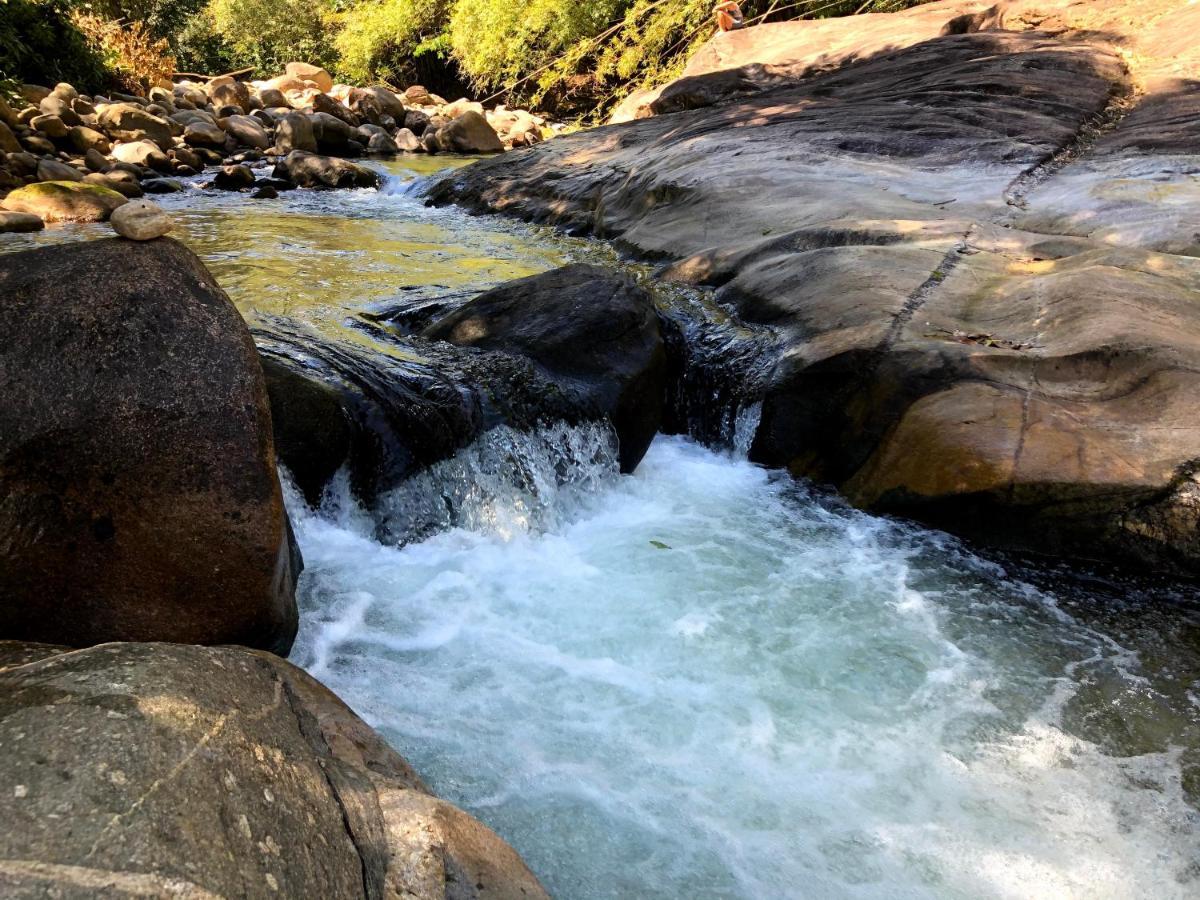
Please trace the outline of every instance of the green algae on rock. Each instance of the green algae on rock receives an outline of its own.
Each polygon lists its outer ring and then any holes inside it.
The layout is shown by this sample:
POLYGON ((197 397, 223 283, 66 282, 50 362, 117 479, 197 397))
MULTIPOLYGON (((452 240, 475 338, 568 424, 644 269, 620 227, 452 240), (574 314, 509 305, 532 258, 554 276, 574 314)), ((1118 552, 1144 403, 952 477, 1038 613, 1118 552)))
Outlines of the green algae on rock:
POLYGON ((107 220, 113 211, 126 202, 126 198, 115 190, 87 182, 59 181, 48 181, 25 186, 10 193, 0 205, 11 211, 29 213, 39 216, 44 222, 91 222, 107 220))

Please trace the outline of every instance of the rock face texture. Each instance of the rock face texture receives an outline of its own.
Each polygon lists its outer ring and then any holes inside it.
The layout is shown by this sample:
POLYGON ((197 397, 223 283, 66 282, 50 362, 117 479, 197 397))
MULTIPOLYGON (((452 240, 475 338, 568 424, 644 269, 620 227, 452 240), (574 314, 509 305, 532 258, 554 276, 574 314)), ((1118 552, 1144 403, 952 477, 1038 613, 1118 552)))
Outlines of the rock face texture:
POLYGON ((669 260, 666 277, 706 286, 743 322, 772 328, 779 338, 751 458, 836 486, 862 507, 906 515, 997 545, 1194 574, 1200 571, 1200 249, 1200 190, 1191 174, 1200 163, 1199 52, 1180 35, 1200 25, 1200 10, 1184 1, 934 3, 903 13, 762 26, 719 36, 693 60, 688 76, 628 105, 621 117, 640 119, 566 137, 455 172, 432 190, 433 202, 457 202, 620 239, 638 252, 669 260))
POLYGON ((6 897, 373 898, 411 897, 420 900, 536 900, 548 896, 514 851, 479 821, 429 793, 408 764, 334 695, 304 672, 269 654, 243 649, 154 644, 108 644, 71 652, 49 645, 0 642, 0 743, 7 759, 0 777, 0 810, 7 824, 0 839, 0 894, 6 897))
POLYGON ((666 377, 666 355, 651 297, 628 278, 590 266, 574 265, 501 285, 447 313, 440 311, 415 334, 398 335, 398 322, 375 329, 374 339, 395 345, 395 355, 368 351, 350 342, 333 341, 280 322, 255 334, 263 359, 280 457, 309 501, 316 502, 333 473, 346 464, 357 494, 368 502, 420 470, 449 457, 488 430, 503 424, 523 432, 560 420, 571 424, 607 420, 617 435, 621 469, 633 471, 661 424, 666 377))
POLYGON ((483 350, 492 350, 529 358, 560 383, 575 386, 587 397, 587 404, 601 411, 612 423, 618 435, 622 471, 631 472, 644 455, 662 422, 666 355, 652 299, 629 278, 588 265, 573 265, 508 283, 478 297, 423 330, 424 337, 483 350))
POLYGON ((236 310, 193 253, 171 240, 133 242, 114 238, 8 254, 0 259, 0 330, 5 336, 0 358, 0 633, 7 637, 82 646, 115 639, 241 644, 287 653, 298 625, 293 590, 300 566, 277 479, 267 394, 253 342, 236 310))

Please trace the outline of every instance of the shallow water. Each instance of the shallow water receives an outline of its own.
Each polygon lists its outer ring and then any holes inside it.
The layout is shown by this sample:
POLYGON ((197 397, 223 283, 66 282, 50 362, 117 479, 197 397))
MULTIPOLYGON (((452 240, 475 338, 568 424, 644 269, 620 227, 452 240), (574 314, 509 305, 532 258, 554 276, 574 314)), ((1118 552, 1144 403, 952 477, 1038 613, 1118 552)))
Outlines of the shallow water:
MULTIPOLYGON (((1122 585, 980 558, 944 535, 851 511, 827 495, 681 437, 660 437, 634 476, 617 475, 610 436, 604 430, 554 428, 533 437, 501 430, 361 510, 339 479, 319 512, 289 500, 308 568, 301 582, 302 629, 294 657, 375 724, 439 792, 498 829, 560 898, 996 897, 1174 898, 1200 895, 1200 605, 1177 589, 1122 585)), ((524 226, 423 207, 410 191, 413 164, 395 163, 389 192, 289 193, 276 202, 199 191, 168 199, 180 229, 251 321, 283 315, 369 342, 353 324, 360 312, 473 291, 573 259, 613 260, 603 247, 524 226)), ((103 225, 0 238, 0 250, 108 234, 103 225)), ((732 415, 728 445, 744 447, 754 425, 753 406, 732 415)))

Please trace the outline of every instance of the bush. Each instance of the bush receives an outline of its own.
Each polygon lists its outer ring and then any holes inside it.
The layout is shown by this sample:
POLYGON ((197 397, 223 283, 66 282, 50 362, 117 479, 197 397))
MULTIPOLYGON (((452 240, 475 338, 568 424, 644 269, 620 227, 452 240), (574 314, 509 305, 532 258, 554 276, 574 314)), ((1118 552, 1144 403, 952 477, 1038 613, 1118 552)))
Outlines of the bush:
POLYGON ((61 81, 69 82, 80 90, 89 93, 102 89, 108 83, 108 74, 102 57, 89 43, 72 21, 70 5, 64 0, 0 0, 0 80, 9 80, 19 83, 37 83, 49 86, 61 81))
POLYGON ((209 75, 223 73, 239 68, 234 51, 217 30, 212 18, 207 9, 200 9, 182 29, 168 38, 175 53, 178 71, 209 75))
POLYGON ((124 90, 143 95, 152 87, 162 82, 169 82, 175 67, 175 60, 165 39, 155 38, 141 21, 123 25, 116 21, 93 15, 76 13, 72 20, 87 38, 92 47, 102 54, 115 82, 124 90))
POLYGON ((338 71, 348 79, 357 82, 385 81, 402 82, 415 77, 415 60, 425 54, 445 55, 450 46, 443 32, 453 0, 367 0, 338 17, 342 27, 334 41, 339 55, 338 71))
POLYGON ((253 67, 260 76, 277 75, 288 61, 299 60, 335 69, 337 57, 334 47, 333 32, 336 27, 335 9, 329 0, 211 0, 207 8, 214 31, 230 49, 231 56, 237 66, 253 67))

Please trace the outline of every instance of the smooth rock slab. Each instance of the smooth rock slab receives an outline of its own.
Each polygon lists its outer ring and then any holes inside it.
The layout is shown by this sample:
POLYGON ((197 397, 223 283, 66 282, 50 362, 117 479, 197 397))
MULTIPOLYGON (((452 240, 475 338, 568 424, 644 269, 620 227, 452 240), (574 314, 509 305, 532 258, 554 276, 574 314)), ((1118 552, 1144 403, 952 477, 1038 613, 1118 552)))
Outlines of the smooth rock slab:
POLYGON ((7 761, 0 771, 0 893, 7 897, 371 898, 404 897, 425 900, 544 900, 545 892, 514 851, 484 825, 428 792, 410 766, 321 684, 281 659, 250 650, 157 644, 108 644, 72 653, 53 646, 0 642, 0 744, 7 761))
POLYGON ((0 233, 11 232, 30 232, 43 229, 46 225, 40 217, 31 213, 17 212, 0 210, 0 233))

